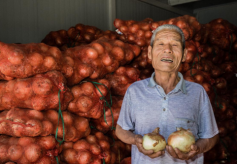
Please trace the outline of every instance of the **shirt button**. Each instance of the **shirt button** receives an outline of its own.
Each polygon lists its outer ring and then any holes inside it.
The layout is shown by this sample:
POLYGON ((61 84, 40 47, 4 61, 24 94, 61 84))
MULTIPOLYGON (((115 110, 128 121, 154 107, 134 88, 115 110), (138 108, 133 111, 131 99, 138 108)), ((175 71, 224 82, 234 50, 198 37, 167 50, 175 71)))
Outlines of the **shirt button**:
POLYGON ((166 97, 164 97, 164 100, 166 100, 166 97))
POLYGON ((167 109, 163 108, 163 112, 164 111, 167 109))

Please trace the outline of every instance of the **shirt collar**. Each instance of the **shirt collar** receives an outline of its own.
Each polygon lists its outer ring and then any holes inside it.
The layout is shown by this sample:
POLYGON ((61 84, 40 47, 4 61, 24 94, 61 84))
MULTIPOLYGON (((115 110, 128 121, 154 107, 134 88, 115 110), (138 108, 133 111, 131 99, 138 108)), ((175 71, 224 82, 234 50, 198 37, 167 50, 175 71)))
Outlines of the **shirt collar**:
MULTIPOLYGON (((185 95, 187 93, 185 83, 183 76, 179 71, 178 73, 179 78, 180 76, 180 80, 176 86, 174 90, 175 91, 181 90, 185 95)), ((154 86, 158 85, 155 81, 154 79, 155 73, 154 71, 151 76, 150 80, 148 84, 149 87, 156 87, 154 86)))

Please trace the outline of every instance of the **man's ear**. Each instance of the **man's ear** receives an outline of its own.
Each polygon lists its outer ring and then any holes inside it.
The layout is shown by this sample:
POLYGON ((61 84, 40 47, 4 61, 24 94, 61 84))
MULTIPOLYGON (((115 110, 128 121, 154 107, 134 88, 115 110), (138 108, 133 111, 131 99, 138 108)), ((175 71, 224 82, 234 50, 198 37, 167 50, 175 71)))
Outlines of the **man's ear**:
POLYGON ((186 55, 187 57, 188 50, 185 48, 183 51, 183 56, 182 61, 183 63, 186 59, 186 55))
POLYGON ((152 54, 151 50, 152 52, 152 48, 149 44, 148 49, 148 59, 152 60, 150 59, 152 59, 151 55, 152 57, 151 53, 152 54))

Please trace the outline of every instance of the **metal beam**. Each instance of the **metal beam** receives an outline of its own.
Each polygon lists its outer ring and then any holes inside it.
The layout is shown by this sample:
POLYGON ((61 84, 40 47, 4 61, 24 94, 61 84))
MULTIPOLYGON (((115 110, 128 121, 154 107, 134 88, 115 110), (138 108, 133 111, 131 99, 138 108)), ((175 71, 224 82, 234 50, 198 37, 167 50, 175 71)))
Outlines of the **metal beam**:
POLYGON ((109 17, 108 22, 109 30, 114 31, 115 29, 115 28, 113 24, 113 23, 116 17, 116 0, 108 0, 108 19, 109 17))
POLYGON ((201 0, 177 0, 179 1, 175 0, 168 0, 168 4, 172 6, 181 4, 193 2, 199 1, 201 0))
POLYGON ((169 11, 180 15, 188 15, 195 16, 194 14, 187 11, 181 10, 177 8, 171 6, 158 1, 159 0, 138 0, 155 6, 169 11))

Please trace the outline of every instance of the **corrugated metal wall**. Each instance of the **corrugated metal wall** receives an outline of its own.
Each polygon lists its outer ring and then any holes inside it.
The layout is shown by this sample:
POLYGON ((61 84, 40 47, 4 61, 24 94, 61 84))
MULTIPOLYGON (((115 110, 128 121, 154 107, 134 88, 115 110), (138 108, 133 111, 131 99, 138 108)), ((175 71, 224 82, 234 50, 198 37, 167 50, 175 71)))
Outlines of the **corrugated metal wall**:
POLYGON ((205 8, 201 8, 196 10, 194 10, 194 12, 197 16, 198 21, 203 24, 210 22, 210 21, 215 19, 220 18, 227 20, 231 23, 237 26, 237 2, 232 2, 234 3, 230 3, 223 5, 219 5, 205 8))
POLYGON ((50 31, 54 31, 62 29, 67 29, 72 26, 74 26, 78 23, 82 23, 88 25, 92 25, 97 27, 103 30, 108 30, 108 0, 1 0, 0 3, 1 8, 0 11, 0 41, 7 43, 21 43, 40 42, 50 31))
POLYGON ((181 16, 179 15, 168 11, 140 1, 136 0, 117 0, 116 3, 117 7, 116 11, 117 17, 118 18, 125 20, 134 20, 139 21, 149 17, 150 19, 151 17, 154 21, 165 20, 171 18, 181 16))
POLYGON ((177 17, 181 15, 171 12, 170 12, 166 10, 153 6, 151 6, 151 18, 155 21, 165 20, 176 17, 177 17))
POLYGON ((0 18, 0 41, 6 42, 7 43, 12 41, 15 42, 23 42, 27 41, 27 38, 31 38, 32 40, 36 40, 38 30, 37 23, 38 25, 37 14, 37 1, 31 0, 25 0, 21 1, 17 0, 1 0, 0 3, 1 8, 0 13, 1 17, 0 18))
POLYGON ((109 7, 113 9, 113 7, 109 6, 109 1, 115 3, 116 7, 116 17, 125 20, 131 19, 139 21, 149 17, 156 21, 179 16, 179 15, 137 0, 0 0, 1 9, 0 10, 0 41, 7 43, 24 43, 39 42, 51 31, 56 31, 62 29, 66 30, 78 23, 95 26, 103 30, 109 30, 111 21, 108 20, 111 15, 109 12, 109 7))

